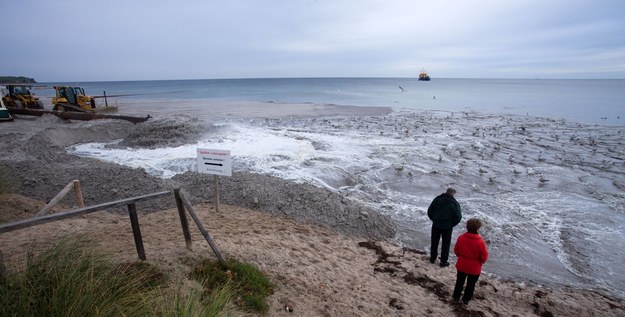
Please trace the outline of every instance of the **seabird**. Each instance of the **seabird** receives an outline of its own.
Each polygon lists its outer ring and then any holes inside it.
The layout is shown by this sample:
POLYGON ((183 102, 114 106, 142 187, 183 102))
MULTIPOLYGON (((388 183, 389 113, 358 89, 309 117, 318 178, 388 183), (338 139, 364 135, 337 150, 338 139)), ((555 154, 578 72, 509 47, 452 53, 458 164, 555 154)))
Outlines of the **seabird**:
POLYGON ((401 92, 405 92, 406 91, 403 87, 399 86, 398 86, 401 90, 401 92))

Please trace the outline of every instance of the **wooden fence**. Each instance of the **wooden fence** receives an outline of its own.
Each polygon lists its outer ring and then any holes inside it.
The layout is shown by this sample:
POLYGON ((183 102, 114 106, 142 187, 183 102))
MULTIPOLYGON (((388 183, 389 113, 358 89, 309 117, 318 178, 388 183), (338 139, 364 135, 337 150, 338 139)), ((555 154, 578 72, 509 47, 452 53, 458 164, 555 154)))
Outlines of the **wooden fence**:
MULTIPOLYGON (((129 217, 133 233, 135 244, 139 259, 146 260, 136 207, 136 203, 171 195, 173 191, 164 191, 155 193, 143 195, 81 208, 74 210, 56 213, 8 223, 0 224, 0 233, 21 229, 37 225, 70 218, 103 210, 116 206, 123 205, 127 205, 129 217)), ((177 187, 173 192, 179 214, 185 242, 188 249, 192 251, 192 241, 186 214, 187 212, 191 216, 200 231, 220 262, 225 265, 225 260, 217 246, 210 236, 198 217, 189 201, 184 196, 177 187)))
POLYGON ((74 180, 67 184, 64 189, 59 192, 54 198, 35 215, 35 217, 40 217, 44 215, 64 197, 73 189, 75 193, 77 205, 81 208, 85 207, 84 204, 80 184, 79 180, 74 180))

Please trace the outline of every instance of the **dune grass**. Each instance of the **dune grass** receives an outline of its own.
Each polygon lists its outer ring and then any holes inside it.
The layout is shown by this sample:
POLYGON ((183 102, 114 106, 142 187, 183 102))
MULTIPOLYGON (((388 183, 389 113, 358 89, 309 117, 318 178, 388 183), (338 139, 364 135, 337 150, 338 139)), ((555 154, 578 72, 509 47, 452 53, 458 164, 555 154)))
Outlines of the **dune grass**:
POLYGON ((234 302, 238 308, 248 312, 265 313, 268 311, 269 307, 266 300, 268 296, 272 294, 274 286, 260 270, 251 264, 241 262, 233 259, 229 259, 225 267, 215 260, 205 260, 196 265, 191 272, 190 277, 201 282, 207 295, 212 294, 221 287, 226 287, 232 291, 234 302))
POLYGON ((229 285, 224 285, 215 289, 208 297, 202 289, 193 289, 187 292, 178 291, 172 296, 166 296, 161 302, 156 305, 159 309, 159 316, 166 317, 191 316, 198 317, 234 316, 231 305, 233 294, 229 285))
POLYGON ((210 297, 204 298, 201 291, 173 292, 167 287, 168 278, 160 269, 146 262, 115 263, 104 255, 94 252, 87 241, 68 237, 59 240, 54 246, 37 254, 29 251, 24 270, 15 272, 4 267, 0 277, 0 316, 185 316, 223 316, 232 296, 227 286, 219 289, 210 297))
POLYGON ((120 264, 113 263, 104 256, 93 252, 86 241, 64 238, 49 249, 35 255, 33 251, 28 254, 24 271, 15 271, 5 268, 0 281, 0 315, 5 316, 115 316, 126 315, 130 316, 149 315, 151 311, 149 305, 144 305, 143 295, 152 291, 165 282, 165 276, 158 269, 146 264, 134 264, 130 263, 120 264))
POLYGON ((0 260, 0 316, 183 316, 206 317, 235 315, 234 310, 263 314, 269 310, 265 299, 274 290, 271 283, 255 266, 230 259, 226 268, 212 260, 201 260, 192 269, 191 277, 197 287, 184 290, 180 284, 177 290, 173 290, 170 278, 157 267, 146 262, 116 263, 109 257, 96 251, 88 240, 80 237, 68 236, 59 239, 54 245, 43 251, 28 253, 24 267, 19 270, 10 268, 0 260))

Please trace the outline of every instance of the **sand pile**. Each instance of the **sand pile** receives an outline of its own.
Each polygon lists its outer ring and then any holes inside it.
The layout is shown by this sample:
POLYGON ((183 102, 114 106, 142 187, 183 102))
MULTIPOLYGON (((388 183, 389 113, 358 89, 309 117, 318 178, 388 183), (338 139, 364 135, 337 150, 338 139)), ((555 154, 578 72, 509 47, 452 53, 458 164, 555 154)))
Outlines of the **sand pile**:
POLYGON ((122 141, 117 144, 118 147, 145 148, 168 147, 175 147, 184 144, 196 142, 204 129, 204 123, 196 117, 184 115, 179 115, 174 118, 170 117, 162 117, 151 120, 146 124, 137 125, 122 141))

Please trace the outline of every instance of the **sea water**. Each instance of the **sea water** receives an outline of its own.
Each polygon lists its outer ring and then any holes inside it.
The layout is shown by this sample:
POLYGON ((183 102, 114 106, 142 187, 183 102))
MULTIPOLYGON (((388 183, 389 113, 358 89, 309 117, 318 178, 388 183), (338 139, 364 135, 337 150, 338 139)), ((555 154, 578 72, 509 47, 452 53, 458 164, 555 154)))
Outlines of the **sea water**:
MULTIPOLYGON (((174 148, 138 149, 121 149, 104 144, 81 144, 68 149, 73 153, 145 169, 153 175, 167 178, 195 168, 196 147, 231 150, 235 169, 269 174, 298 182, 308 182, 340 192, 391 216, 398 225, 397 242, 427 251, 429 244, 428 204, 449 185, 456 187, 465 218, 478 217, 486 222, 482 233, 489 242, 491 257, 484 270, 501 276, 519 278, 543 284, 571 285, 608 290, 620 296, 625 296, 625 251, 618 247, 625 244, 625 195, 623 107, 625 80, 486 80, 452 79, 421 82, 411 79, 242 79, 237 80, 211 80, 79 83, 88 90, 106 90, 108 94, 143 94, 119 97, 119 102, 126 100, 171 100, 170 114, 189 112, 172 101, 184 99, 187 106, 195 101, 232 102, 288 103, 314 103, 365 106, 387 106, 396 110, 394 114, 379 118, 337 118, 265 120, 228 120, 212 123, 217 126, 199 142, 174 148)), ((210 120, 210 111, 195 108, 192 114, 210 120)), ((465 229, 454 230, 454 238, 465 229)))
MULTIPOLYGON (((566 119, 575 122, 606 125, 625 125, 625 80, 567 80, 515 79, 435 79, 431 81, 419 81, 414 78, 298 78, 294 79, 238 79, 131 81, 67 83, 62 84, 82 86, 89 95, 127 95, 113 98, 112 103, 139 100, 208 100, 216 102, 247 101, 285 103, 304 103, 391 107, 396 110, 415 110, 420 109, 454 111, 473 110, 488 113, 501 113, 566 119)), ((172 102, 169 106, 172 113, 185 111, 172 102)), ((52 90, 41 91, 41 95, 53 95, 52 90)))

